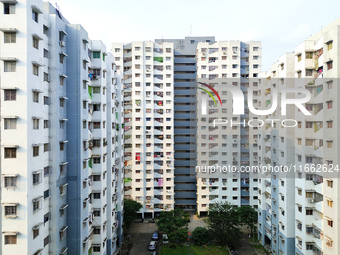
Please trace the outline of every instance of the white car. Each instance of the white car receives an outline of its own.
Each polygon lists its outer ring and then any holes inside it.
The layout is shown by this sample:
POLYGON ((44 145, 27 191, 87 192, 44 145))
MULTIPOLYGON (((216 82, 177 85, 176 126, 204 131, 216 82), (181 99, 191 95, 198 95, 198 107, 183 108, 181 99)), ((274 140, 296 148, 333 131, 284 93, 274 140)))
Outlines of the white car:
POLYGON ((163 244, 169 244, 169 240, 167 234, 163 234, 162 236, 162 240, 163 244))
POLYGON ((158 241, 151 241, 148 248, 150 251, 155 251, 156 250, 157 242, 158 241))

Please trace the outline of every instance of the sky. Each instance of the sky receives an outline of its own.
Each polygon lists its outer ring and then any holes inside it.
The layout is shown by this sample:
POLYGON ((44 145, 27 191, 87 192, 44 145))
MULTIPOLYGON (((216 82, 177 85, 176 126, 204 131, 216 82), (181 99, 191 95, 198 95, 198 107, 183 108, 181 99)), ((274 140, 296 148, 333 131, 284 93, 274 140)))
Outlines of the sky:
POLYGON ((219 0, 174 0, 170 1, 152 0, 55 0, 62 14, 70 23, 82 25, 88 32, 92 40, 102 40, 110 51, 112 42, 120 42, 125 43, 144 40, 152 41, 163 38, 180 39, 186 36, 214 36, 219 41, 231 40, 256 41, 262 41, 262 71, 268 70, 273 63, 284 53, 294 51, 294 47, 325 26, 340 17, 340 0, 307 0, 285 0, 281 1, 265 0, 245 0, 241 1, 219 0))

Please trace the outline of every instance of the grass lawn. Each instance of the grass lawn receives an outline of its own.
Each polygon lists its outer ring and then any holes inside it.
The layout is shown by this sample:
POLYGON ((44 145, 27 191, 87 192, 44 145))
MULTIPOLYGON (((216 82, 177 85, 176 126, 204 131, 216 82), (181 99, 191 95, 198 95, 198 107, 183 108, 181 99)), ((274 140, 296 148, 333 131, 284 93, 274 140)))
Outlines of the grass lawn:
POLYGON ((214 245, 210 245, 206 247, 208 248, 202 247, 201 249, 201 246, 189 245, 191 246, 180 246, 174 249, 167 246, 162 246, 161 249, 160 255, 213 255, 227 255, 229 254, 227 250, 223 247, 214 245))

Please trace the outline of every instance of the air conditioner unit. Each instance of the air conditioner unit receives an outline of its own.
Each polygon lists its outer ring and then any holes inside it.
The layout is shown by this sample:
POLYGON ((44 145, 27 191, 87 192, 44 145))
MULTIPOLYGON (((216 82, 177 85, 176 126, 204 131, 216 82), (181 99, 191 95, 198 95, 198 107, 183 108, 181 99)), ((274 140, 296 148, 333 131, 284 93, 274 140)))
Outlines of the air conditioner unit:
POLYGON ((148 69, 146 69, 146 72, 152 72, 148 69))
POLYGON ((65 47, 66 46, 65 41, 60 41, 59 44, 61 47, 65 47))
POLYGON ((224 50, 223 55, 227 55, 227 51, 226 53, 224 50))
POLYGON ((204 52, 201 54, 204 56, 206 56, 206 53, 204 52))
POLYGON ((237 51, 233 51, 234 54, 237 54, 237 51))

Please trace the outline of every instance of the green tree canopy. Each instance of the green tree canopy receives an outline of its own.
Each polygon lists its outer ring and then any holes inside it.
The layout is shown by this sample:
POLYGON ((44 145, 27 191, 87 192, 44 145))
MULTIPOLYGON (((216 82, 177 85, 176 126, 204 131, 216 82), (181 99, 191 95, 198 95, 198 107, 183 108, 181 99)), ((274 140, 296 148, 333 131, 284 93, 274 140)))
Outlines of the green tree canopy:
POLYGON ((238 239, 240 234, 240 230, 239 228, 241 225, 240 218, 237 211, 237 207, 227 202, 220 202, 210 205, 207 219, 208 227, 209 231, 210 230, 212 235, 216 242, 222 245, 225 245, 234 241, 238 239))
POLYGON ((131 225, 131 224, 137 217, 137 212, 142 208, 142 204, 134 200, 130 199, 125 199, 124 197, 124 222, 127 229, 129 229, 131 225))
POLYGON ((203 245, 209 243, 211 239, 211 236, 208 229, 203 227, 196 227, 192 233, 192 237, 195 244, 199 245, 203 245))
POLYGON ((254 208, 250 206, 242 206, 238 208, 237 207, 238 215, 239 215, 241 224, 244 225, 248 226, 251 230, 251 233, 253 233, 253 230, 257 223, 258 219, 258 214, 254 208))
POLYGON ((177 208, 174 210, 170 211, 166 212, 166 211, 161 212, 159 217, 156 222, 159 231, 166 232, 168 235, 170 242, 180 242, 185 241, 188 236, 188 221, 186 217, 186 215, 183 211, 183 210, 177 208))

